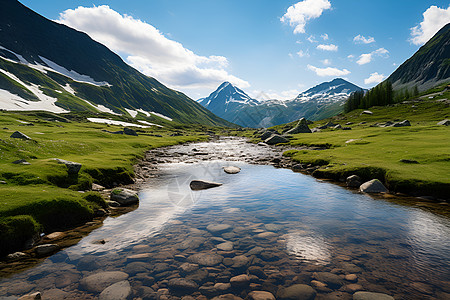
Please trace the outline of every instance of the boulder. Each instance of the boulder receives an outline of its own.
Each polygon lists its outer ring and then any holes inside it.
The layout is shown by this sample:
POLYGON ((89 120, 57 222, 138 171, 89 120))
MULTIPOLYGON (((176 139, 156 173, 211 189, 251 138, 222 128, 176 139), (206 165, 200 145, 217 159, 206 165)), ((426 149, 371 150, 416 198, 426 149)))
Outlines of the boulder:
POLYGON ((230 174, 235 174, 239 173, 241 169, 238 167, 232 166, 228 166, 223 168, 225 173, 230 174))
POLYGON ((230 283, 233 288, 243 288, 248 287, 250 283, 250 279, 248 275, 246 274, 243 274, 232 277, 230 280, 230 283))
POLYGON ((400 127, 411 126, 410 122, 407 120, 402 120, 404 121, 394 123, 393 125, 392 123, 392 127, 400 127))
POLYGON ((373 112, 372 112, 368 110, 363 110, 365 111, 361 112, 361 115, 365 114, 369 115, 373 115, 373 112))
POLYGON ((342 126, 339 124, 338 124, 332 128, 337 130, 339 129, 342 129, 342 126))
POLYGON ((125 135, 138 136, 137 132, 134 130, 130 128, 125 127, 123 131, 125 135))
POLYGON ((11 138, 17 138, 25 140, 32 140, 31 138, 24 134, 19 131, 15 131, 10 137, 11 138))
POLYGON ((216 246, 218 250, 226 251, 230 251, 233 250, 234 244, 233 246, 233 242, 228 241, 220 244, 219 244, 216 246))
POLYGON ((305 118, 301 118, 298 122, 296 126, 285 133, 288 134, 307 133, 311 133, 311 130, 309 129, 307 120, 305 118))
POLYGON ((275 134, 274 134, 265 140, 265 143, 269 145, 273 145, 281 143, 287 143, 288 141, 289 140, 279 135, 275 134))
POLYGON ((29 165, 31 164, 24 159, 20 159, 12 162, 14 164, 29 165))
POLYGON ((128 279, 129 275, 126 273, 119 271, 105 271, 107 272, 102 272, 87 276, 80 281, 80 286, 84 289, 90 292, 95 293, 99 293, 108 287, 114 284, 128 279))
POLYGON ((359 291, 353 294, 353 300, 393 300, 395 299, 391 296, 384 294, 380 293, 368 292, 363 291, 359 291))
POLYGON ((138 192, 128 189, 115 189, 111 191, 110 199, 113 201, 118 202, 121 206, 125 206, 134 204, 139 202, 138 192))
POLYGON ((51 254, 59 250, 59 246, 55 244, 42 244, 44 245, 40 245, 35 248, 35 253, 39 256, 46 256, 51 254))
POLYGON ((341 277, 333 273, 327 272, 315 272, 313 275, 314 278, 319 281, 327 284, 329 287, 338 289, 339 288, 343 285, 344 281, 341 277))
POLYGON ((262 140, 265 140, 270 137, 273 133, 272 131, 266 131, 261 135, 258 137, 262 140))
POLYGON ((210 233, 215 234, 220 234, 224 232, 228 231, 232 229, 232 226, 228 224, 209 224, 206 228, 210 233))
POLYGON ((449 119, 445 119, 437 123, 437 125, 444 126, 450 126, 450 121, 449 119))
POLYGON ((102 291, 99 297, 99 300, 124 300, 128 299, 131 293, 131 288, 130 283, 126 280, 124 280, 111 285, 102 291))
POLYGON ((360 191, 366 193, 387 193, 388 191, 386 187, 377 179, 374 179, 364 183, 360 186, 360 191))
POLYGON ((202 180, 194 180, 190 182, 190 188, 193 190, 202 190, 220 186, 223 184, 221 183, 219 183, 202 180))
POLYGON ((348 187, 352 187, 356 188, 361 186, 361 178, 357 175, 351 175, 346 178, 346 184, 348 187))
POLYGON ((68 174, 78 174, 82 166, 80 163, 78 163, 61 159, 55 159, 59 164, 62 164, 66 165, 68 174))
POLYGON ((284 300, 311 300, 315 299, 316 295, 316 291, 310 286, 303 284, 295 284, 286 288, 280 288, 277 293, 277 299, 284 300))
POLYGON ((174 292, 177 293, 190 294, 194 292, 198 289, 198 284, 192 280, 187 279, 183 278, 174 278, 169 280, 168 285, 169 289, 174 292))

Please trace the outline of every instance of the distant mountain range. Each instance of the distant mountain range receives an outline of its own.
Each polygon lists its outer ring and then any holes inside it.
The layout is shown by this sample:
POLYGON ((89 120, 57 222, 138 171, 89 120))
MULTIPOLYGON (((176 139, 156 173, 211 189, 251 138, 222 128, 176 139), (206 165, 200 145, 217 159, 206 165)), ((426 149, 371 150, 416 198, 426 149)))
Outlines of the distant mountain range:
POLYGON ((351 93, 363 89, 341 78, 337 78, 329 82, 325 82, 307 90, 293 99, 284 101, 278 100, 270 100, 262 101, 249 97, 245 92, 228 82, 221 84, 218 89, 205 98, 200 99, 197 101, 215 114, 233 123, 247 127, 267 127, 294 121, 302 117, 313 120, 318 120, 332 116, 340 112, 345 101, 351 93))
POLYGON ((218 117, 184 94, 168 88, 153 78, 144 75, 128 65, 117 55, 101 44, 93 40, 86 34, 49 20, 34 12, 15 0, 3 0, 0 14, 0 109, 13 110, 44 110, 56 112, 79 111, 106 112, 144 118, 148 120, 165 121, 172 120, 183 123, 197 123, 211 125, 230 126, 230 123, 218 117))
POLYGON ((445 83, 450 81, 450 23, 442 28, 424 45, 410 58, 397 68, 387 79, 393 83, 394 90, 408 89, 410 90, 417 86, 420 91, 424 91, 440 84, 445 83))

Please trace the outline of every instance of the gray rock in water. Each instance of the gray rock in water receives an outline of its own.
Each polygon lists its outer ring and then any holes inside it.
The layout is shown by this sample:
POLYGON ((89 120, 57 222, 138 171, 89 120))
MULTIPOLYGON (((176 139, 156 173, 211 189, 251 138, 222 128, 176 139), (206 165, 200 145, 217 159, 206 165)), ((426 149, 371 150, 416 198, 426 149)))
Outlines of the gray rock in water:
POLYGON ((100 293, 106 288, 118 282, 124 281, 124 280, 128 279, 129 275, 123 272, 119 271, 108 271, 106 272, 102 272, 91 275, 81 279, 80 283, 81 287, 90 292, 96 293, 100 293))
POLYGON ((193 190, 200 190, 207 189, 220 186, 222 185, 222 183, 210 182, 211 181, 198 180, 194 180, 190 182, 190 188, 193 190))
POLYGON ((346 183, 348 187, 354 187, 356 188, 361 186, 361 178, 357 175, 351 175, 346 178, 346 183))
POLYGON ((229 242, 226 242, 219 244, 216 246, 218 250, 226 251, 230 251, 233 250, 233 246, 234 247, 232 242, 228 241, 229 242))
POLYGON ((210 233, 215 234, 220 234, 224 232, 228 231, 232 229, 232 226, 228 224, 209 224, 206 228, 210 233))
POLYGON ((137 132, 134 130, 130 128, 125 127, 123 131, 125 135, 138 136, 137 132))
POLYGON ((66 165, 68 174, 78 174, 82 166, 82 164, 57 158, 58 159, 54 159, 60 164, 62 164, 66 165))
POLYGON ((319 281, 325 283, 332 288, 339 288, 343 285, 344 281, 341 277, 335 274, 328 272, 315 272, 313 275, 314 278, 319 281))
POLYGON ((265 143, 269 145, 273 145, 281 143, 287 143, 288 141, 289 140, 279 135, 275 134, 273 134, 273 135, 266 139, 265 142, 265 143))
POLYGON ((174 278, 169 280, 168 285, 169 289, 174 292, 177 293, 190 294, 194 292, 198 289, 198 284, 192 280, 187 279, 183 278, 174 278))
POLYGON ((102 291, 99 297, 99 300, 124 300, 128 299, 131 294, 131 288, 130 283, 126 280, 124 280, 111 285, 102 291))
POLYGON ((17 138, 25 140, 32 140, 31 138, 24 134, 19 131, 15 131, 10 137, 11 138, 17 138))
POLYGON ((233 288, 243 288, 247 287, 250 283, 250 279, 248 275, 246 274, 243 274, 232 277, 230 280, 230 283, 233 288))
POLYGON ((211 253, 198 253, 188 257, 188 262, 204 266, 214 266, 220 264, 223 260, 223 256, 217 254, 211 253))
POLYGON ((118 202, 121 206, 125 206, 134 204, 139 202, 138 192, 128 189, 114 189, 111 193, 110 197, 111 201, 113 201, 118 202))
POLYGON ((308 123, 306 119, 305 118, 301 118, 298 122, 296 126, 285 133, 288 134, 307 133, 311 133, 311 131, 309 127, 308 128, 308 123))
POLYGON ((303 284, 295 284, 286 288, 280 288, 277 293, 277 299, 284 300, 311 300, 315 299, 316 295, 316 291, 310 286, 303 284))
POLYGON ((437 125, 444 126, 450 126, 450 121, 449 119, 445 119, 437 123, 437 125))
POLYGON ((387 193, 388 191, 386 187, 377 179, 374 179, 364 183, 360 186, 360 191, 366 193, 387 193))
POLYGON ((46 256, 51 254, 55 252, 59 249, 59 246, 55 244, 42 244, 44 245, 40 245, 35 248, 35 251, 38 256, 46 256))
POLYGON ((393 125, 392 123, 392 127, 400 127, 411 126, 410 122, 408 120, 404 120, 404 121, 394 123, 393 125))
POLYGON ((241 169, 238 167, 232 166, 228 166, 223 168, 225 173, 230 174, 235 174, 239 173, 241 169))
POLYGON ((31 164, 24 159, 20 159, 15 161, 11 162, 14 164, 30 165, 31 164))
POLYGON ((361 115, 365 114, 369 115, 373 115, 373 112, 372 112, 368 110, 363 110, 365 111, 361 112, 361 115))
POLYGON ((385 294, 379 293, 369 292, 359 291, 353 294, 353 300, 393 300, 395 299, 391 296, 385 294))

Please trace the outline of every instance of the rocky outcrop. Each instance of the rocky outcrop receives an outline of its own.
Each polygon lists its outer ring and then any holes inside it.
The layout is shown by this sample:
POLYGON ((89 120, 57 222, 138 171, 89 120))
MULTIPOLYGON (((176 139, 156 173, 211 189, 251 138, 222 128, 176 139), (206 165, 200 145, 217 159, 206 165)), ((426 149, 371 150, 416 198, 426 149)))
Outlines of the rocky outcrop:
POLYGON ((377 179, 374 179, 364 183, 360 186, 360 191, 364 193, 387 193, 388 191, 386 187, 377 179))
POLYGON ((290 134, 305 133, 311 133, 311 131, 309 127, 308 126, 307 120, 305 118, 301 118, 298 122, 296 126, 290 130, 286 132, 286 134, 290 134))

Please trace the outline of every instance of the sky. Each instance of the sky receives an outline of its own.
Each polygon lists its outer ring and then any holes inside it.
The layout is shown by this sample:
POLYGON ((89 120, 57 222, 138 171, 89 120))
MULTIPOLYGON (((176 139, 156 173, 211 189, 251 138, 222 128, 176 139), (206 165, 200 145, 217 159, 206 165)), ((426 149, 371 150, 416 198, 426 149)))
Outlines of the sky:
POLYGON ((154 77, 167 86, 183 92, 195 100, 210 95, 223 81, 229 81, 242 89, 254 98, 290 99, 313 86, 340 77, 364 88, 371 88, 386 78, 401 64, 410 57, 445 24, 450 23, 450 1, 409 0, 306 0, 302 1, 270 0, 140 0, 127 1, 113 0, 106 1, 90 0, 20 0, 23 4, 47 18, 85 32, 121 56, 123 60, 146 75, 154 77))

